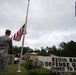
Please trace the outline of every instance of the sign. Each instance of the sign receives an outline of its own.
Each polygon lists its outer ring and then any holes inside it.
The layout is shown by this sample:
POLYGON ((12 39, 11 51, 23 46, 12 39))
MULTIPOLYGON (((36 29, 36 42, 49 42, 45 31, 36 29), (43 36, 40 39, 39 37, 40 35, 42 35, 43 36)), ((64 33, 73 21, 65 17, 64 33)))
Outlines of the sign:
POLYGON ((76 72, 76 58, 74 57, 45 57, 41 56, 43 57, 38 57, 39 61, 43 63, 43 67, 46 68, 59 71, 62 72, 76 72))

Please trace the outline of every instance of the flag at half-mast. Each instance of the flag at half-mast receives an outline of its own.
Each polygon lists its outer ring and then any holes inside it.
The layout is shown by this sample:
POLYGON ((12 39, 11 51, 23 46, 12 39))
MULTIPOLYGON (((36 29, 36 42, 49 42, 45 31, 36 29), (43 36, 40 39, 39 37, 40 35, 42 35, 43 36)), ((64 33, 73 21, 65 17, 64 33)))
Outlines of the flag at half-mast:
POLYGON ((12 36, 12 40, 19 41, 20 41, 23 34, 26 34, 26 28, 25 24, 12 36))

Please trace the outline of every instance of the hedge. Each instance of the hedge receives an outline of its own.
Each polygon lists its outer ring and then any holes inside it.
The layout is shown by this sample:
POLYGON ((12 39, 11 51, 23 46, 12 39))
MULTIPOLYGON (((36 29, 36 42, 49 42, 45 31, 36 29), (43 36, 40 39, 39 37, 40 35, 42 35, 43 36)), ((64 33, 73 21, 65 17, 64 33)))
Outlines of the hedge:
POLYGON ((52 71, 45 68, 35 68, 37 69, 30 70, 28 71, 28 75, 52 75, 52 71))

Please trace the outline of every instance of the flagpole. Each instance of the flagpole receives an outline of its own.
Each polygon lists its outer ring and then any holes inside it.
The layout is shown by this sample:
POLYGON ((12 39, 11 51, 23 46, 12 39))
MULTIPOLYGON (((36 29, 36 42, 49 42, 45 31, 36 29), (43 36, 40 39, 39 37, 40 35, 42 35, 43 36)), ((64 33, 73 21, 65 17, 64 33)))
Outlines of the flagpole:
POLYGON ((29 6, 30 0, 28 0, 27 10, 26 15, 25 24, 23 36, 22 44, 21 51, 19 64, 18 71, 16 72, 21 72, 21 63, 23 50, 25 38, 25 34, 27 23, 28 16, 29 6))

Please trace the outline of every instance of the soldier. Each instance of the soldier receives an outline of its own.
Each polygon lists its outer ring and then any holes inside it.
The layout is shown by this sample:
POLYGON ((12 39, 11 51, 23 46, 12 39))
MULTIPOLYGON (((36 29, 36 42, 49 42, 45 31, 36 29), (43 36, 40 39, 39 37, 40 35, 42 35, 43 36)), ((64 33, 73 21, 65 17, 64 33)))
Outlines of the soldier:
POLYGON ((12 40, 8 37, 11 35, 11 31, 10 30, 6 30, 5 33, 5 35, 4 36, 0 36, 0 73, 2 73, 2 71, 6 64, 7 64, 8 52, 9 49, 12 50, 12 40))

